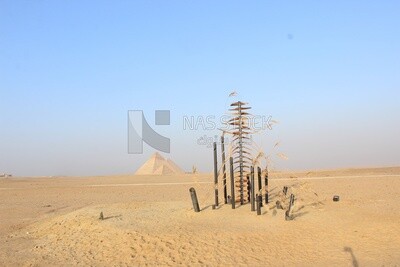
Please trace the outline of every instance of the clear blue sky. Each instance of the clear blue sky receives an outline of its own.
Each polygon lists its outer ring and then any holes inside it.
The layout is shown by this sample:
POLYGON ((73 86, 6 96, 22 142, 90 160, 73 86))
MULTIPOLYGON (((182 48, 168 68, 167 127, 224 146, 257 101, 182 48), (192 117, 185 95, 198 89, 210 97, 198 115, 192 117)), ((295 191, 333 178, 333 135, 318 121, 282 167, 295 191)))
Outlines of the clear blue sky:
POLYGON ((280 151, 286 154, 290 160, 275 163, 281 169, 302 169, 400 165, 400 22, 399 1, 239 1, 5 1, 0 2, 0 171, 21 175, 82 175, 132 173, 154 150, 146 146, 144 155, 127 155, 127 110, 143 109, 149 120, 154 119, 154 109, 171 109, 172 126, 156 129, 172 139, 171 157, 188 171, 194 163, 204 172, 212 169, 211 150, 197 145, 195 140, 204 133, 182 131, 182 115, 221 115, 226 107, 228 94, 234 90, 238 91, 240 99, 250 102, 257 114, 271 115, 280 122, 272 132, 264 133, 260 142, 267 154, 273 154, 271 144, 280 140, 280 151))

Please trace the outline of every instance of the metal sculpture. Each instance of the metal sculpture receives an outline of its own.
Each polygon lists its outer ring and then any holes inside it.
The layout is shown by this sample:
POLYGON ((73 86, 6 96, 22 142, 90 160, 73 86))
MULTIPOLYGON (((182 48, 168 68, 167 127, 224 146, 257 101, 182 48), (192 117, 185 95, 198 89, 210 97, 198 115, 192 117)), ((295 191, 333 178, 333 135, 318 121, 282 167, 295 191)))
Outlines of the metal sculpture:
MULTIPOLYGON (((245 194, 244 185, 245 181, 244 180, 246 173, 249 173, 250 167, 252 165, 251 150, 249 143, 251 131, 248 121, 249 122, 250 115, 247 111, 252 107, 248 107, 246 103, 238 101, 231 104, 231 106, 232 118, 226 123, 233 129, 229 133, 233 135, 232 145, 233 149, 232 152, 235 164, 239 164, 237 168, 239 169, 238 177, 236 177, 235 181, 239 189, 240 203, 244 204, 245 200, 244 195, 245 194)), ((251 192, 245 192, 248 194, 251 192)))

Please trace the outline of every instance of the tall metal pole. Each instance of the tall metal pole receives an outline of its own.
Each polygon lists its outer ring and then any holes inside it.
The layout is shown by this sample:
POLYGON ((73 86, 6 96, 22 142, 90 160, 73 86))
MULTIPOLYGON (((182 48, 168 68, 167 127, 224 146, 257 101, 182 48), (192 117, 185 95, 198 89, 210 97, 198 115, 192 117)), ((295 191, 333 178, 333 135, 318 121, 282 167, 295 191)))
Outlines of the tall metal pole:
POLYGON ((215 206, 217 207, 219 206, 218 199, 218 177, 217 160, 217 146, 216 142, 213 143, 214 159, 214 178, 215 196, 215 206))
POLYGON ((224 138, 224 136, 221 136, 221 147, 222 155, 223 173, 223 181, 224 199, 224 203, 227 204, 227 192, 226 173, 225 153, 224 138))
POLYGON ((260 203, 262 207, 262 201, 263 203, 262 198, 263 198, 262 193, 262 181, 261 177, 262 173, 261 172, 261 168, 259 167, 257 168, 258 180, 258 195, 259 195, 261 199, 261 203, 260 203))
POLYGON ((254 174, 254 168, 255 167, 251 166, 251 181, 250 185, 251 191, 250 197, 251 195, 251 211, 255 211, 255 191, 254 174))
POLYGON ((233 161, 233 157, 230 157, 230 172, 231 188, 231 199, 232 209, 235 209, 235 201, 236 203, 235 194, 235 187, 234 174, 233 161))
POLYGON ((265 181, 265 203, 268 204, 269 202, 269 195, 268 180, 268 168, 266 168, 265 181))
POLYGON ((244 204, 244 200, 243 189, 244 191, 243 184, 243 146, 242 133, 243 135, 242 128, 242 109, 240 101, 239 103, 238 101, 239 120, 239 160, 240 188, 240 202, 242 206, 244 204))

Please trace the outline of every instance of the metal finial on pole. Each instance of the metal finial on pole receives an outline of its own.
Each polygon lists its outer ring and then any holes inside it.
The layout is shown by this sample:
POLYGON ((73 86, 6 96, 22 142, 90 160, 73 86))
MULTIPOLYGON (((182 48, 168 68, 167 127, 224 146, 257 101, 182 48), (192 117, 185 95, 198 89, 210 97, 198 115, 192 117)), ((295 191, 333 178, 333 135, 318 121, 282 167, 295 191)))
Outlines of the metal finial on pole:
POLYGON ((217 155, 217 146, 216 142, 213 143, 214 161, 214 177, 215 195, 215 206, 217 207, 219 206, 218 199, 218 178, 217 155))

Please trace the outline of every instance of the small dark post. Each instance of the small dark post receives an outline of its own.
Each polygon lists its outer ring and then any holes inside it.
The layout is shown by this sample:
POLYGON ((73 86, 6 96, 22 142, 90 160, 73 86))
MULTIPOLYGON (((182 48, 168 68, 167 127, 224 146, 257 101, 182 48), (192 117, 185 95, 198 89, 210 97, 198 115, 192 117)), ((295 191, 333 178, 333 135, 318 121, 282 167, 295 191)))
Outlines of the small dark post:
POLYGON ((230 157, 230 171, 231 187, 231 199, 232 209, 235 209, 235 201, 236 203, 235 194, 235 189, 234 172, 233 163, 233 159, 234 158, 230 157))
POLYGON ((261 215, 261 211, 262 199, 262 194, 257 194, 257 215, 261 215))
POLYGON ((255 167, 251 166, 251 180, 250 184, 251 194, 250 193, 251 197, 251 211, 255 211, 255 191, 254 174, 254 168, 255 167))
POLYGON ((251 192, 251 188, 250 179, 250 175, 248 175, 246 176, 247 182, 247 201, 250 202, 251 202, 251 194, 250 196, 251 192))
POLYGON ((295 197, 292 193, 291 195, 290 200, 290 206, 292 209, 293 204, 294 206, 295 197))
POLYGON ((291 220, 294 218, 291 216, 291 212, 294 204, 294 200, 295 198, 293 194, 291 194, 289 204, 288 210, 285 213, 285 220, 291 220))
POLYGON ((265 182, 265 203, 268 204, 269 202, 268 182, 268 170, 266 167, 265 182))
POLYGON ((216 142, 213 143, 214 161, 214 178, 215 196, 215 206, 218 207, 218 177, 217 160, 217 146, 216 142))
POLYGON ((283 192, 285 196, 287 195, 288 187, 286 186, 283 187, 283 192))
POLYGON ((104 216, 102 211, 100 214, 99 220, 104 220, 104 216))
POLYGON ((225 136, 221 136, 221 147, 222 155, 223 173, 223 181, 224 199, 224 203, 227 204, 227 190, 226 175, 226 171, 225 154, 224 137, 225 136))
POLYGON ((262 172, 260 167, 257 168, 258 176, 258 193, 260 197, 261 195, 261 207, 263 206, 262 201, 262 183, 261 174, 262 176, 261 172, 262 172))
POLYGON ((189 189, 193 205, 194 211, 196 212, 200 212, 199 204, 198 201, 195 189, 193 187, 189 189))

